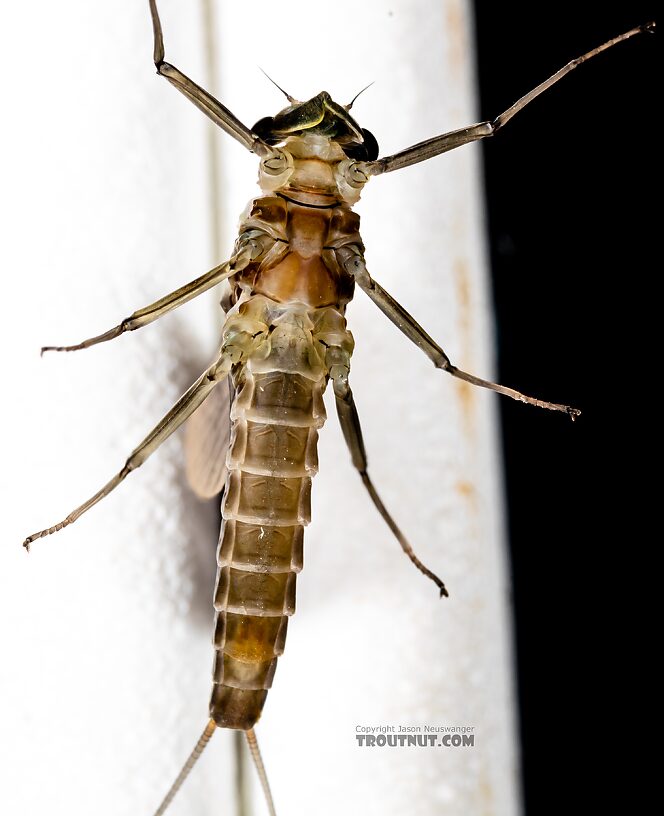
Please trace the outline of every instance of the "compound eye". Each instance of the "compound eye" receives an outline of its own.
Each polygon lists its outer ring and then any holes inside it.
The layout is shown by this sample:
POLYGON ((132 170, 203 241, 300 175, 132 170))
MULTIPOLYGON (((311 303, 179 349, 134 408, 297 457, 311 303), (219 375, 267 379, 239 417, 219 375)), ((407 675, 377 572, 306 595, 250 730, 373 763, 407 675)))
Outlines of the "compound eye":
POLYGON ((377 159, 379 154, 379 145, 374 135, 368 130, 363 128, 362 130, 364 137, 364 145, 366 152, 366 161, 373 161, 377 159))
POLYGON ((372 161, 378 158, 379 149, 377 141, 373 135, 369 130, 362 128, 364 140, 362 144, 358 145, 347 146, 343 148, 345 153, 348 157, 357 161, 372 161))
POLYGON ((274 119, 273 117, 264 117, 254 124, 251 130, 256 135, 265 142, 271 146, 277 144, 281 139, 273 135, 274 119))

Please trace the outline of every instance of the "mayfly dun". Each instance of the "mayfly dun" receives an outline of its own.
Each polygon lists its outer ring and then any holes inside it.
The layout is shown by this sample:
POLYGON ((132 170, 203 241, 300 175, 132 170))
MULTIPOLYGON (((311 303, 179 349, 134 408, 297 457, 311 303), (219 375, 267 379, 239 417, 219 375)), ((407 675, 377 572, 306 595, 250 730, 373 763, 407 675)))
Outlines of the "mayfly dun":
MULTIPOLYGON (((253 727, 261 712, 285 638, 286 622, 294 610, 294 579, 301 565, 302 530, 308 519, 308 491, 316 466, 316 432, 323 422, 322 392, 329 379, 350 453, 368 494, 394 532, 394 524, 369 481, 349 376, 353 343, 343 313, 356 285, 438 366, 457 378, 575 416, 575 409, 529 398, 453 368, 442 350, 368 274, 357 219, 350 210, 370 178, 402 169, 459 146, 491 135, 535 96, 527 97, 492 123, 486 122, 379 158, 374 138, 355 120, 355 111, 322 93, 301 102, 290 97, 285 111, 259 121, 249 130, 236 117, 165 61, 155 3, 151 3, 155 36, 155 62, 161 74, 260 161, 262 190, 242 219, 240 235, 231 259, 168 302, 163 301, 78 348, 112 339, 127 330, 141 327, 225 278, 233 286, 218 358, 183 399, 168 424, 161 424, 109 484, 74 514, 27 539, 26 544, 69 525, 140 465, 172 431, 199 407, 203 412, 208 394, 218 394, 232 376, 235 424, 225 502, 226 519, 220 552, 220 575, 215 597, 217 607, 215 680, 210 721, 204 733, 204 742, 218 726, 247 731, 252 752, 256 755, 253 727)), ((409 553, 412 561, 444 592, 442 582, 409 553)), ((619 40, 642 31, 635 28, 619 40)), ((155 733, 161 725, 157 714, 155 733)))

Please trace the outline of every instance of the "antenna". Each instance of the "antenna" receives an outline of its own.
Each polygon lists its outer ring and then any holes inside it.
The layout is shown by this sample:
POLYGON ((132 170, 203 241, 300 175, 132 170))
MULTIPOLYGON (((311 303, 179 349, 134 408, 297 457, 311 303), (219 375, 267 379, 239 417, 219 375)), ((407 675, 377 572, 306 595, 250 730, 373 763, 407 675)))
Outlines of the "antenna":
POLYGON ((297 104, 298 100, 293 97, 282 88, 259 66, 259 70, 264 74, 269 81, 283 93, 291 104, 297 104))
POLYGON ((361 94, 374 84, 375 84, 375 80, 374 80, 357 93, 350 103, 344 106, 347 111, 351 109, 354 103, 361 94))

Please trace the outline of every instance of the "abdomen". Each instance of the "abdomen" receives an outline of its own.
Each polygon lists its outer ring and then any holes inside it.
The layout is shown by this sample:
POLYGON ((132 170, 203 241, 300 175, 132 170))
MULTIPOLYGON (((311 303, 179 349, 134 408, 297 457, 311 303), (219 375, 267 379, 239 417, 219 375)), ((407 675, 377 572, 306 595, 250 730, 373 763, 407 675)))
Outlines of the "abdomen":
POLYGON ((301 317, 292 323, 287 318, 274 333, 270 357, 256 362, 252 360, 235 376, 237 391, 232 410, 233 428, 228 462, 229 472, 222 508, 223 521, 218 552, 218 571, 215 598, 216 619, 214 639, 215 655, 210 713, 218 726, 245 730, 253 727, 260 715, 275 672, 278 657, 284 650, 288 619, 295 611, 295 576, 303 567, 303 531, 310 519, 310 483, 317 470, 317 430, 326 421, 322 397, 326 382, 325 371, 311 363, 312 333, 302 330, 301 317))

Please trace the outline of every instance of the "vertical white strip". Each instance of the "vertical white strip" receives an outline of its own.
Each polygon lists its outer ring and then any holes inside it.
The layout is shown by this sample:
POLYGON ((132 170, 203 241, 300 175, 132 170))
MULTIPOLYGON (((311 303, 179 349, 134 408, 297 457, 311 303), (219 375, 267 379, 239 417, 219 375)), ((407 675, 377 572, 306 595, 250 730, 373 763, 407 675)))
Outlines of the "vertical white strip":
MULTIPOLYGON (((128 313, 214 265, 207 200, 206 123, 152 68, 148 1, 93 4, 72 0, 50 5, 42 1, 12 9, 15 25, 3 28, 0 53, 20 82, 9 85, 5 103, 14 116, 3 132, 3 155, 11 157, 4 186, 5 311, 2 326, 5 355, 2 588, 3 644, 10 644, 2 681, 4 800, 13 813, 150 814, 204 725, 209 691, 212 568, 215 542, 212 508, 199 506, 182 488, 181 441, 173 439, 114 494, 68 531, 36 544, 29 559, 19 550, 23 535, 59 519, 105 481, 214 351, 206 303, 195 304, 132 336, 78 354, 37 357, 41 343, 75 341, 108 328, 128 313)), ((376 486, 424 561, 447 581, 452 598, 438 602, 435 589, 410 565, 373 509, 351 468, 331 402, 321 441, 321 472, 314 483, 314 520, 306 535, 306 565, 298 584, 298 608, 258 732, 280 814, 425 814, 514 816, 518 811, 509 665, 509 631, 492 398, 439 374, 359 292, 347 315, 357 343, 351 375, 376 486), (359 748, 355 728, 376 725, 473 726, 473 748, 359 748)), ((326 89, 341 103, 376 79, 352 110, 359 122, 376 133, 383 155, 474 121, 471 24, 465 0, 267 4, 261 0, 250 5, 217 2, 221 98, 248 126, 286 103, 257 69, 258 64, 299 99, 326 89)), ((491 373, 490 331, 475 148, 464 150, 371 182, 359 206, 370 271, 441 342, 455 362, 483 376, 491 373)), ((172 814, 233 814, 226 734, 218 734, 176 801, 172 814)), ((195 78, 205 77, 199 7, 161 0, 167 59, 195 78)), ((255 188, 256 160, 222 133, 226 254, 230 251, 233 225, 255 188)))

